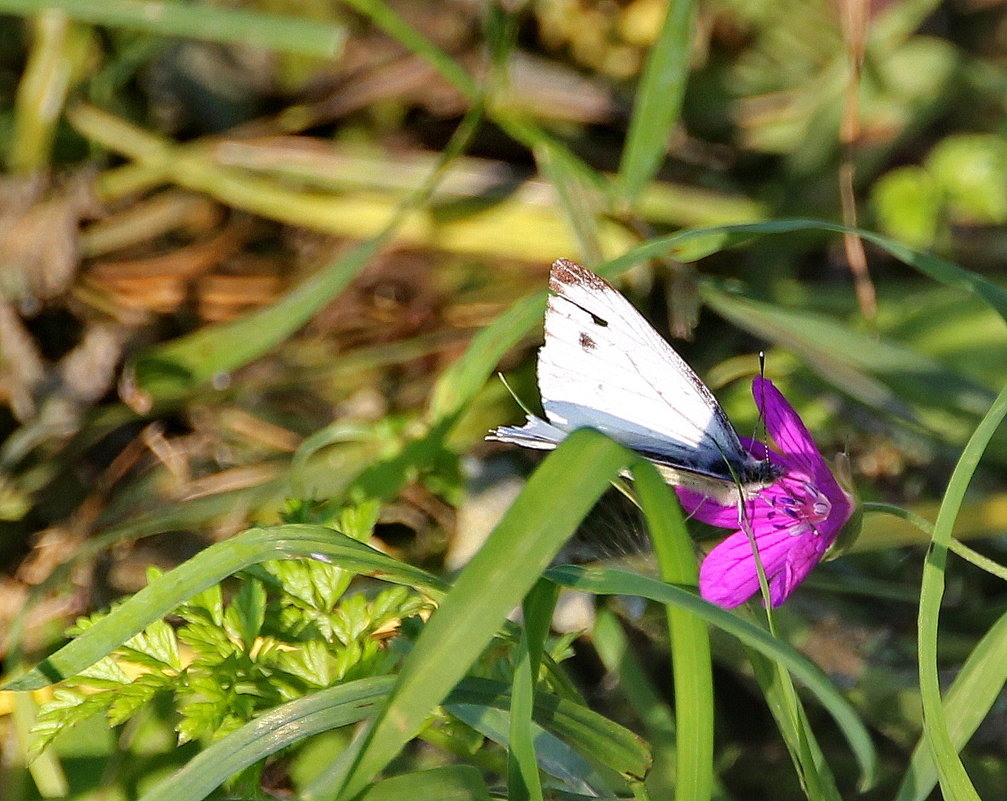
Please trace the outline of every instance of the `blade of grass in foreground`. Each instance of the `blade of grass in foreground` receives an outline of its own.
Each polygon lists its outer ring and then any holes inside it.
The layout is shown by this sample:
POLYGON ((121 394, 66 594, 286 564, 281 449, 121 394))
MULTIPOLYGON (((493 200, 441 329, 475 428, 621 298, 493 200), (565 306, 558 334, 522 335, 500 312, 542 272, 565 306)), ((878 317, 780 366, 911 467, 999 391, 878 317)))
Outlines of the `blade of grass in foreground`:
POLYGON ((818 667, 787 644, 775 638, 764 629, 700 598, 694 591, 625 570, 588 568, 566 565, 546 570, 546 577, 568 587, 596 594, 634 595, 687 610, 719 628, 773 660, 780 663, 812 693, 835 720, 855 755, 861 773, 860 786, 866 788, 873 785, 877 774, 877 755, 868 731, 856 712, 818 667))
MULTIPOLYGON (((199 801, 237 772, 309 736, 358 722, 372 716, 393 689, 395 676, 379 676, 356 680, 322 690, 287 703, 268 711, 209 746, 171 776, 155 785, 139 801, 199 801)), ((647 751, 632 733, 589 709, 544 693, 538 693, 533 710, 536 723, 580 752, 588 754, 611 769, 625 772, 646 770, 647 751)), ((463 704, 497 710, 506 708, 511 704, 506 685, 500 682, 469 677, 462 680, 445 699, 447 705, 463 704)), ((314 784, 302 789, 305 799, 326 797, 314 784)))
POLYGON ((430 619, 403 666, 395 690, 364 739, 340 798, 352 798, 362 791, 417 732, 432 708, 439 704, 489 642, 510 611, 517 606, 561 546, 630 457, 624 449, 593 430, 576 431, 547 456, 485 544, 460 575, 450 593, 430 619))
POLYGON ((241 569, 268 560, 298 558, 314 558, 335 564, 352 572, 418 588, 436 598, 444 594, 446 585, 438 579, 417 568, 399 561, 327 527, 312 525, 283 525, 252 529, 205 549, 186 562, 155 580, 98 621, 90 628, 24 675, 4 685, 5 690, 31 690, 52 684, 76 674, 93 664, 148 625, 176 608, 180 603, 241 569))
POLYGON ((814 734, 792 680, 785 667, 751 648, 745 648, 754 673, 789 752, 796 771, 809 798, 813 801, 841 801, 834 777, 814 734))
POLYGON ((1007 414, 1007 386, 998 396, 968 442, 952 474, 934 526, 934 531, 924 564, 918 618, 918 649, 920 689, 924 715, 924 735, 934 758, 942 791, 949 801, 978 801, 979 797, 962 763, 949 731, 949 725, 941 696, 938 667, 938 629, 941 601, 944 593, 946 561, 955 521, 973 474, 991 438, 1007 414))
MULTIPOLYGON (((689 611, 669 605, 666 609, 673 671, 676 727, 676 801, 709 801, 713 787, 714 727, 712 670, 709 635, 705 621, 689 611)), ((686 529, 677 499, 651 463, 640 461, 633 466, 634 486, 645 514, 661 576, 667 582, 692 586, 698 582, 697 564, 691 539, 686 529)))
POLYGON ((508 798, 512 801, 542 801, 543 794, 538 772, 535 743, 532 726, 534 695, 539 673, 539 668, 559 590, 556 584, 539 579, 525 598, 522 606, 523 622, 519 643, 514 655, 514 667, 511 696, 508 762, 508 798))

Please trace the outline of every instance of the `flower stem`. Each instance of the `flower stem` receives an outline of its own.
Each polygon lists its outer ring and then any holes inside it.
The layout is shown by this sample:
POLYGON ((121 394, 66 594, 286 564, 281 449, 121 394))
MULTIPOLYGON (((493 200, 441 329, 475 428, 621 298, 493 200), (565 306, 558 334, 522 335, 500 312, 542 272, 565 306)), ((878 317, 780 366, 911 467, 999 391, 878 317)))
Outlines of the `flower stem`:
MULTIPOLYGON (((951 551, 965 560, 997 577, 1007 581, 1007 568, 995 561, 977 552, 957 539, 952 538, 948 546, 951 551)), ((914 525, 929 537, 933 532, 933 524, 924 518, 908 510, 890 504, 866 502, 862 505, 865 512, 887 513, 901 518, 914 525)))

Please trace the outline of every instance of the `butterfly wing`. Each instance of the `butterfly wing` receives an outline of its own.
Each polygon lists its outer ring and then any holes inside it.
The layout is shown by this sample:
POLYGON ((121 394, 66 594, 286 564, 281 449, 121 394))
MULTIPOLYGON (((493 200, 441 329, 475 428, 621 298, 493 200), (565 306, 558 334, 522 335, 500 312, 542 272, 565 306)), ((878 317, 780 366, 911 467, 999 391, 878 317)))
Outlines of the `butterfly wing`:
POLYGON ((745 479, 759 463, 744 450, 735 431, 716 399, 675 351, 613 286, 592 272, 571 261, 560 259, 553 266, 550 277, 551 292, 545 319, 545 342, 538 359, 538 381, 549 428, 567 432, 583 426, 595 428, 661 465, 729 483, 745 479))

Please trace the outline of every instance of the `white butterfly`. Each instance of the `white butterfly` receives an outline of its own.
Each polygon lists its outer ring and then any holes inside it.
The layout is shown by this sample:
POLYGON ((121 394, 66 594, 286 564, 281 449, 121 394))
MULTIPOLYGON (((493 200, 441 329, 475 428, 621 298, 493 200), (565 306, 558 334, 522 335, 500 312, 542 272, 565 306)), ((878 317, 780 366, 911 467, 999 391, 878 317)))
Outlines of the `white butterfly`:
POLYGON ((598 430, 653 462, 668 483, 693 488, 722 503, 731 503, 774 482, 780 470, 745 451, 735 430, 717 400, 686 363, 613 286, 589 270, 567 259, 558 259, 551 268, 549 287, 551 291, 545 317, 545 344, 539 351, 537 375, 546 421, 530 414, 524 427, 499 427, 487 438, 537 449, 552 450, 566 435, 583 426, 598 430))

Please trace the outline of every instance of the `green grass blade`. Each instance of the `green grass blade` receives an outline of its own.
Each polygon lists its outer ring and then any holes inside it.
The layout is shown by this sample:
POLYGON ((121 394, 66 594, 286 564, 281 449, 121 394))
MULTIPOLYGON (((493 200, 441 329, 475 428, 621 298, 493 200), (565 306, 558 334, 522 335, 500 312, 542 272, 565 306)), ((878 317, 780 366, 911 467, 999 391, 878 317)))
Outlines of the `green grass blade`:
MULTIPOLYGON (((592 760, 626 777, 641 778, 650 769, 651 761, 648 747, 635 733, 583 705, 549 693, 537 692, 535 698, 533 718, 535 722, 592 760)), ((454 688, 445 700, 445 705, 460 704, 477 705, 503 709, 509 708, 511 703, 507 684, 486 678, 466 677, 454 688)))
MULTIPOLYGON (((430 420, 437 421, 460 410, 483 385, 507 350, 516 345, 541 319, 544 312, 545 296, 543 292, 517 302, 474 338, 466 352, 439 379, 433 392, 428 414, 430 420)), ((717 242, 715 247, 704 247, 703 254, 708 255, 748 240, 753 236, 814 230, 841 233, 852 230, 837 224, 811 220, 785 220, 769 222, 691 229, 651 240, 621 256, 597 267, 598 273, 613 279, 639 262, 670 254, 680 258, 695 244, 717 242)), ((984 278, 938 258, 909 249, 894 241, 870 232, 857 231, 864 237, 924 274, 944 284, 971 292, 984 300, 1007 320, 1007 291, 984 278)))
POLYGON ((475 335, 462 356, 439 377, 432 391, 427 414, 429 420, 433 423, 446 419, 459 413, 482 387, 506 352, 517 344, 536 323, 541 324, 546 306, 546 293, 542 291, 515 303, 488 326, 475 335))
POLYGON ((811 801, 841 801, 834 777, 817 742, 791 678, 784 665, 767 657, 751 648, 746 648, 750 663, 788 750, 803 787, 811 801))
POLYGON ((228 8, 215 8, 209 5, 165 0, 154 2, 141 2, 137 0, 23 0, 0 0, 0 13, 27 15, 36 15, 45 9, 59 9, 72 19, 94 24, 142 31, 160 36, 189 38, 245 45, 324 58, 332 57, 341 49, 346 31, 341 27, 291 16, 228 8))
POLYGON ((979 797, 961 761, 951 736, 940 688, 937 651, 940 608, 944 592, 946 560, 955 522, 969 484, 988 443, 1007 414, 1007 386, 998 396, 968 442, 952 474, 934 526, 934 531, 925 562, 921 586, 918 619, 918 650, 920 691, 924 714, 924 737, 931 749, 937 768, 941 788, 946 798, 952 801, 965 801, 979 797))
POLYGON ((804 310, 783 308, 754 300, 739 294, 723 292, 709 281, 700 288, 703 299, 718 314, 741 328, 782 346, 799 356, 806 365, 826 380, 871 407, 939 432, 948 439, 962 441, 994 398, 990 391, 952 369, 901 344, 862 332, 834 318, 804 310))
POLYGON ((392 698, 376 719, 363 744, 341 794, 342 798, 354 798, 418 731, 431 708, 441 701, 489 642, 508 614, 521 600, 612 479, 630 458, 628 452, 596 432, 580 429, 547 456, 485 544, 457 579, 451 592, 431 618, 403 666, 392 698))
MULTIPOLYGON (((205 327, 179 339, 151 349, 140 355, 134 365, 136 380, 141 389, 158 397, 175 396, 250 362, 295 332, 346 287, 367 263, 391 240, 410 212, 427 201, 446 172, 451 161, 463 152, 482 118, 482 105, 476 104, 463 118, 426 179, 395 208, 380 233, 356 246, 346 255, 335 260, 289 292, 277 303, 228 323, 205 327)), ((212 182, 218 190, 223 176, 219 175, 212 182)))
MULTIPOLYGON (((154 786, 140 801, 199 801, 235 773, 307 737, 371 717, 389 695, 395 683, 395 676, 379 676, 362 679, 322 690, 270 710, 208 747, 168 779, 154 786)), ((580 751, 598 757, 602 763, 622 772, 647 769, 647 753, 632 733, 588 709, 548 694, 540 693, 535 697, 534 718, 540 725, 572 744, 580 751)), ((445 700, 447 705, 469 704, 504 710, 510 703, 506 685, 490 680, 469 678, 462 681, 445 700)), ((396 786, 385 781, 373 787, 388 789, 396 786)), ((466 792, 476 789, 466 781, 462 784, 466 792)), ((458 798, 484 797, 463 795, 458 798)))
MULTIPOLYGON (((534 743, 535 758, 542 771, 550 776, 560 780, 566 792, 605 797, 615 797, 616 793, 587 758, 565 742, 535 722, 527 724, 534 743)), ((511 749, 510 731, 512 727, 511 716, 507 711, 483 706, 466 704, 450 704, 445 707, 453 715, 489 740, 506 749, 511 749)), ((515 793, 513 785, 508 782, 508 797, 513 798, 515 793)), ((427 731, 420 735, 426 737, 427 731)))
POLYGON ((536 160, 540 169, 555 189, 560 208, 570 227, 579 248, 577 258, 588 265, 595 265, 603 260, 603 251, 600 239, 597 215, 605 208, 598 195, 597 188, 601 176, 594 175, 590 180, 585 180, 583 173, 562 156, 550 142, 546 142, 535 149, 536 160))
MULTIPOLYGON (((713 789, 714 723, 712 669, 710 643, 706 622, 689 611, 669 605, 666 609, 670 640, 674 687, 677 737, 675 798, 679 801, 709 801, 713 789)), ((666 582, 691 586, 698 582, 697 564, 692 541, 686 529, 677 498, 650 463, 639 462, 633 466, 634 486, 645 514, 661 576, 666 582)))
POLYGON ((861 786, 872 786, 877 774, 877 756, 868 731, 854 709, 815 665, 788 645, 770 635, 767 631, 699 598, 693 590, 671 585, 643 575, 615 569, 591 569, 568 565, 547 570, 546 576, 562 585, 597 594, 634 595, 687 610, 738 639, 771 659, 780 663, 812 693, 835 720, 856 757, 861 775, 861 786))
POLYGON ((204 327, 183 337, 152 348, 139 355, 133 366, 137 385, 157 399, 173 398, 211 380, 216 376, 224 375, 246 364, 281 342, 304 325, 309 319, 344 289, 390 237, 392 230, 386 230, 382 235, 362 243, 291 290, 277 303, 228 322, 204 327))
MULTIPOLYGON (((955 748, 963 748, 1000 696, 1007 678, 1007 612, 999 618, 973 650, 959 672, 943 700, 951 740, 955 748)), ((894 801, 926 801, 938 780, 935 764, 928 743, 922 738, 915 748, 907 771, 894 801)))
POLYGON ((619 175, 623 193, 632 203, 657 172, 665 156, 671 132, 679 117, 690 67, 697 3, 693 0, 670 0, 660 34, 648 57, 637 93, 619 171, 619 175))
POLYGON ((746 241, 755 235, 784 234, 805 231, 819 231, 835 233, 853 232, 873 243, 912 268, 940 283, 975 294, 988 304, 1007 321, 1007 290, 981 276, 940 258, 909 248, 894 240, 872 232, 823 221, 802 219, 790 219, 766 222, 697 228, 650 240, 600 268, 606 276, 617 275, 637 263, 659 256, 671 254, 683 260, 690 258, 690 248, 702 244, 701 255, 710 255, 746 241))
POLYGON ((539 579, 523 602, 523 624, 518 647, 515 651, 511 698, 508 763, 508 798, 512 801, 543 801, 542 789, 539 777, 532 721, 535 689, 541 660, 559 590, 556 584, 539 579))
POLYGON ((100 659, 148 625, 176 608, 181 602, 236 572, 251 565, 274 559, 313 558, 333 563, 352 572, 418 588, 436 597, 442 596, 446 588, 440 580, 419 569, 401 562, 329 528, 311 525, 285 525, 252 529, 202 551, 186 562, 153 581, 87 630, 24 675, 6 684, 4 690, 29 690, 55 683, 78 673, 100 659))
POLYGON ((204 749, 167 780, 161 782, 141 797, 140 801, 196 801, 205 797, 235 773, 305 737, 356 722, 371 716, 379 703, 386 697, 394 683, 392 675, 366 678, 329 688, 290 702, 267 712, 204 749))

